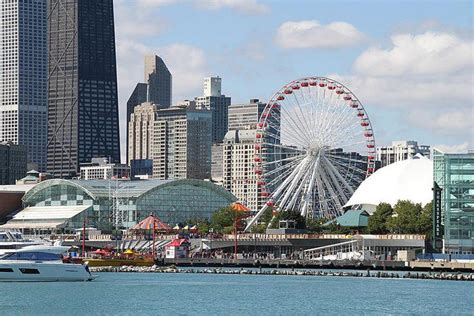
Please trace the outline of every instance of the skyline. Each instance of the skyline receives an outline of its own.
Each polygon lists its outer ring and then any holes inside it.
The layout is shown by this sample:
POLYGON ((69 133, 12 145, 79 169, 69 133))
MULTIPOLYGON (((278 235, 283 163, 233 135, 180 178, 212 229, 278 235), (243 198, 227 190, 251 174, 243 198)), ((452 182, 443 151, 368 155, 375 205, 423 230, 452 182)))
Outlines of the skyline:
POLYGON ((222 93, 232 98, 232 104, 243 103, 254 97, 266 102, 276 90, 291 80, 307 76, 326 76, 337 80, 348 86, 363 103, 374 127, 377 146, 387 145, 393 140, 411 139, 449 151, 465 151, 473 148, 473 60, 472 3, 460 1, 447 5, 439 1, 409 3, 337 2, 322 2, 316 3, 300 1, 291 6, 284 2, 215 0, 208 1, 148 0, 135 1, 115 0, 115 9, 121 140, 123 147, 125 143, 125 120, 126 102, 136 84, 142 78, 144 54, 152 53, 162 57, 174 77, 173 92, 173 104, 202 95, 203 77, 219 75, 222 79, 222 93), (387 16, 383 12, 395 13, 387 16))

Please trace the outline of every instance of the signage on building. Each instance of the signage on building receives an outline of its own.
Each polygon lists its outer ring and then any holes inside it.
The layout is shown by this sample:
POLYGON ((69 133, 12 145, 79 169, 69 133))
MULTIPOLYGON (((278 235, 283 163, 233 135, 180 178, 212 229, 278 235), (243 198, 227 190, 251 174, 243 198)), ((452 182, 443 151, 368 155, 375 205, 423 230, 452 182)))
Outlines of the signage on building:
POLYGON ((442 223, 442 190, 436 182, 434 182, 433 187, 433 236, 434 242, 433 244, 434 248, 440 248, 441 246, 444 230, 442 223))

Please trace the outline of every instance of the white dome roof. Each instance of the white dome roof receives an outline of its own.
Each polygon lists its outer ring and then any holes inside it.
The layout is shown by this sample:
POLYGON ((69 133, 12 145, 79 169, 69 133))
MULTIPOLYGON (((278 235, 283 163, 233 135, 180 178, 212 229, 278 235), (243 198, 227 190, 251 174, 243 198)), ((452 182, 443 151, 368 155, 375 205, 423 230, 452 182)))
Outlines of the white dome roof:
POLYGON ((416 157, 393 163, 376 171, 373 175, 363 181, 344 207, 356 205, 362 205, 362 208, 372 213, 377 205, 383 202, 395 205, 400 200, 407 200, 424 205, 432 201, 433 195, 432 191, 433 179, 433 162, 421 155, 414 156, 416 157))

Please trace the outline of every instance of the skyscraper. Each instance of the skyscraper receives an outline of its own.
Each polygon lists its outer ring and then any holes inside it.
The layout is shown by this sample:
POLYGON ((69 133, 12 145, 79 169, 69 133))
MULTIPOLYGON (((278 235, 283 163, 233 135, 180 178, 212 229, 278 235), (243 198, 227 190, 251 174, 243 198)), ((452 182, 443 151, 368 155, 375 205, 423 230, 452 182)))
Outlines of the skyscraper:
POLYGON ((47 97, 46 93, 47 65, 46 28, 47 23, 46 0, 32 0, 28 1, 14 0, 0 0, 0 141, 8 141, 26 146, 28 162, 38 165, 31 168, 38 168, 41 172, 46 170, 47 119, 47 97))
POLYGON ((115 45, 113 6, 113 0, 88 1, 70 0, 49 0, 48 5, 48 38, 49 60, 48 93, 48 144, 47 169, 56 177, 74 177, 79 170, 80 163, 88 162, 94 157, 107 157, 112 162, 120 162, 120 152, 115 45))
POLYGON ((261 102, 257 99, 250 99, 250 102, 247 104, 233 104, 229 106, 228 119, 228 130, 254 129, 256 129, 261 115, 265 108, 266 104, 261 102))
MULTIPOLYGON (((159 56, 153 55, 146 55, 144 61, 145 66, 144 69, 144 79, 145 83, 137 83, 127 103, 127 135, 129 135, 129 125, 130 119, 135 107, 145 102, 149 102, 156 105, 160 108, 167 108, 171 106, 172 98, 172 76, 165 63, 159 56)), ((130 146, 128 137, 127 140, 127 160, 129 156, 128 150, 130 146)))
POLYGON ((219 143, 223 141, 228 129, 228 108, 231 103, 231 98, 221 94, 221 77, 209 77, 204 79, 203 96, 195 98, 197 109, 209 109, 212 113, 212 143, 219 143))
POLYGON ((211 115, 210 111, 172 107, 168 109, 159 110, 157 114, 157 119, 154 124, 152 142, 153 177, 164 179, 180 179, 184 178, 199 179, 209 179, 211 166, 211 115))
POLYGON ((140 161, 151 159, 153 163, 153 177, 161 179, 178 179, 183 178, 210 179, 211 141, 211 112, 206 110, 197 110, 192 107, 172 107, 165 109, 158 109, 158 105, 146 102, 134 108, 129 124, 129 160, 131 164, 140 161))
POLYGON ((145 55, 145 80, 148 84, 148 88, 147 101, 161 106, 167 108, 171 106, 172 102, 172 76, 166 65, 162 59, 158 56, 154 55, 145 55))

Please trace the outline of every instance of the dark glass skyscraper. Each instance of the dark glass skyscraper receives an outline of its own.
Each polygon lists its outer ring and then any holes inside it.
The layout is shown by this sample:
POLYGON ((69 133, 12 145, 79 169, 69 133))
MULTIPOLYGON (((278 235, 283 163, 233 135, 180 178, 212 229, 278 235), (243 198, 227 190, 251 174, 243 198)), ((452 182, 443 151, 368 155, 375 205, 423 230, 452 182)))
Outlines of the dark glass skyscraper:
POLYGON ((48 5, 48 45, 49 55, 48 94, 48 146, 47 169, 57 177, 68 177, 75 176, 79 169, 79 163, 88 162, 94 157, 107 157, 112 162, 120 162, 120 150, 118 108, 116 62, 113 9, 113 0, 49 0, 48 5))

